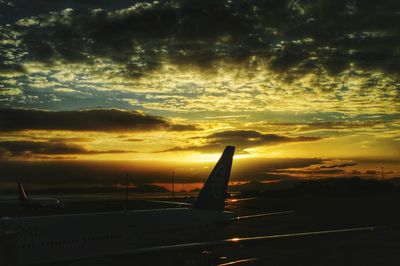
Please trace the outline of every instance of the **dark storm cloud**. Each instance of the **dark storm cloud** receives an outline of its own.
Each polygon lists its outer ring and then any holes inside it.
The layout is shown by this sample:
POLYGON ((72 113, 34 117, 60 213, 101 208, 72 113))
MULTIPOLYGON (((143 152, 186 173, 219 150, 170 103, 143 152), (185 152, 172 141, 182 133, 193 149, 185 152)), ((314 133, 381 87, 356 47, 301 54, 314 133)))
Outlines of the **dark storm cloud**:
POLYGON ((248 147, 260 145, 274 145, 282 143, 295 142, 315 141, 321 139, 317 137, 290 137, 274 134, 265 134, 258 131, 252 130, 231 130, 229 131, 224 131, 211 134, 207 138, 211 140, 222 144, 237 143, 242 146, 248 147))
POLYGON ((272 173, 295 174, 306 174, 310 175, 315 174, 328 174, 326 175, 335 174, 344 173, 346 172, 342 169, 327 169, 314 168, 310 169, 289 169, 277 170, 272 173))
POLYGON ((233 165, 233 172, 236 174, 231 177, 231 181, 259 181, 280 180, 284 180, 299 179, 292 173, 285 173, 286 169, 298 168, 300 170, 306 169, 312 166, 322 164, 326 160, 319 158, 252 158, 248 159, 244 159, 235 161, 233 165))
POLYGON ((89 150, 79 145, 62 142, 46 142, 24 141, 0 141, 0 158, 25 157, 35 157, 45 155, 64 155, 87 154, 117 153, 134 152, 132 151, 110 150, 105 151, 89 150))
POLYGON ((322 138, 316 137, 289 137, 281 135, 273 134, 265 134, 258 131, 250 130, 232 130, 228 131, 224 131, 215 133, 204 137, 201 137, 207 140, 206 144, 196 146, 182 147, 175 147, 164 151, 196 150, 207 152, 213 151, 217 151, 221 149, 227 145, 232 145, 236 146, 238 151, 243 151, 244 149, 256 147, 266 145, 276 145, 285 143, 300 142, 307 142, 320 140, 322 138))
POLYGON ((0 62, 0 73, 3 74, 19 74, 26 73, 26 69, 21 65, 17 64, 5 64, 2 62, 0 62))
POLYGON ((127 139, 123 139, 124 141, 133 142, 139 142, 144 140, 142 139, 133 138, 129 138, 127 139))
POLYGON ((337 167, 342 168, 352 166, 354 166, 358 164, 356 163, 343 163, 345 164, 341 164, 327 165, 329 166, 324 165, 319 168, 323 168, 328 169, 333 168, 339 168, 337 167))
POLYGON ((196 130, 196 126, 188 125, 173 124, 163 118, 144 114, 134 111, 126 111, 115 109, 97 109, 77 111, 49 111, 21 109, 0 109, 0 131, 40 130, 59 130, 82 131, 122 132, 137 131, 168 130, 178 131, 191 130, 196 130))
POLYGON ((63 60, 69 62, 90 62, 95 58, 106 58, 125 66, 122 74, 137 76, 157 68, 165 58, 176 64, 208 67, 217 60, 225 60, 240 63, 253 56, 268 60, 271 68, 279 72, 296 74, 323 69, 334 75, 348 69, 351 63, 366 69, 377 69, 396 74, 400 63, 399 49, 400 31, 400 3, 396 0, 339 0, 335 1, 325 0, 316 1, 300 0, 236 0, 232 1, 212 0, 175 1, 122 1, 117 5, 102 1, 85 4, 81 1, 62 1, 44 8, 39 5, 35 6, 28 1, 19 1, 14 5, 8 6, 7 13, 24 19, 11 21, 10 15, 3 14, 3 21, 14 22, 11 29, 19 33, 20 46, 27 51, 22 60, 31 60, 51 63, 55 60, 63 60))

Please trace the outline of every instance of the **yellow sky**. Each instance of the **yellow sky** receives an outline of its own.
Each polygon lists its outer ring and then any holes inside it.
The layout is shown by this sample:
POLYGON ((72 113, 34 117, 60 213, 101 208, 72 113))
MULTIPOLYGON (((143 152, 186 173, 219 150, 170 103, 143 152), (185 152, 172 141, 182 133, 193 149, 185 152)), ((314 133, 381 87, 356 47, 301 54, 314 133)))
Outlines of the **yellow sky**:
POLYGON ((122 162, 126 165, 144 163, 148 169, 166 169, 164 164, 177 165, 214 162, 226 145, 236 145, 236 158, 249 174, 237 174, 237 178, 251 174, 251 165, 260 160, 274 160, 276 164, 253 175, 266 181, 276 178, 314 178, 334 176, 361 176, 379 178, 379 168, 384 166, 391 177, 400 177, 400 114, 398 60, 398 49, 391 44, 398 40, 396 23, 382 25, 379 10, 386 11, 385 19, 397 21, 398 14, 383 4, 378 10, 362 2, 343 5, 334 2, 303 3, 296 0, 270 7, 251 0, 250 8, 241 10, 232 1, 200 4, 188 9, 184 2, 138 2, 134 5, 124 1, 117 4, 94 2, 80 8, 68 6, 64 3, 39 9, 23 2, 8 7, 8 14, 0 14, 0 136, 0 162, 42 163, 57 162, 122 162), (373 26, 362 16, 375 17, 373 26), (293 162, 280 168, 278 160, 293 162), (299 164, 291 159, 301 159, 309 163, 299 164), (323 10, 334 17, 326 16, 318 16, 323 10), (189 9, 198 16, 187 15, 189 9))

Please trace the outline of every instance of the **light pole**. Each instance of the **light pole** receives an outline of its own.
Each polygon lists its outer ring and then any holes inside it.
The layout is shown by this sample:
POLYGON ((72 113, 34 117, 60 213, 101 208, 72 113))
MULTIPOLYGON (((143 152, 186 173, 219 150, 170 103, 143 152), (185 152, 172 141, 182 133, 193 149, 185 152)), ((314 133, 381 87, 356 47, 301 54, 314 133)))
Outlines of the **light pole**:
POLYGON ((174 170, 172 170, 172 198, 174 201, 174 186, 175 182, 174 177, 174 170))
POLYGON ((129 182, 128 173, 126 173, 126 188, 125 203, 125 209, 128 210, 129 193, 129 182))

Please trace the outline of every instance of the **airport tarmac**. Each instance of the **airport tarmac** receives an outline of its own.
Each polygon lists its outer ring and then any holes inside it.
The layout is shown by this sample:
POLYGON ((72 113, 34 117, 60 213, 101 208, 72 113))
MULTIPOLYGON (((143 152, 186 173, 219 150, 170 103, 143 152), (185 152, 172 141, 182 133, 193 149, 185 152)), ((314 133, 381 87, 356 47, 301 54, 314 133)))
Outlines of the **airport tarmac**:
MULTIPOLYGON (((203 249, 151 254, 82 262, 76 265, 251 265, 399 265, 400 239, 400 217, 399 212, 400 196, 392 195, 385 197, 362 196, 356 197, 276 197, 260 198, 228 204, 227 209, 234 211, 239 215, 292 210, 296 212, 285 214, 235 222, 212 229, 206 234, 199 234, 190 241, 195 242, 231 238, 304 232, 345 228, 371 226, 378 226, 377 230, 326 235, 297 237, 256 242, 248 245, 222 246, 203 249)), ((172 207, 160 203, 130 199, 128 206, 124 200, 108 198, 91 200, 86 198, 79 201, 77 200, 66 202, 66 206, 62 213, 72 213, 122 210, 123 208, 134 209, 172 207)), ((1 216, 12 216, 13 208, 6 209, 8 205, 0 204, 1 216)), ((18 210, 18 215, 23 215, 24 210, 18 210)))
POLYGON ((255 258, 247 264, 254 265, 399 265, 398 255, 400 250, 399 244, 400 238, 398 207, 399 198, 388 197, 390 198, 321 198, 265 199, 259 202, 244 203, 249 208, 254 208, 266 210, 279 210, 293 207, 295 213, 279 216, 265 217, 260 220, 251 220, 231 225, 226 230, 226 234, 235 234, 248 236, 260 234, 265 235, 324 230, 365 226, 372 225, 382 227, 370 232, 360 232, 293 238, 273 240, 233 249, 220 248, 214 251, 221 257, 226 257, 231 261, 255 258))

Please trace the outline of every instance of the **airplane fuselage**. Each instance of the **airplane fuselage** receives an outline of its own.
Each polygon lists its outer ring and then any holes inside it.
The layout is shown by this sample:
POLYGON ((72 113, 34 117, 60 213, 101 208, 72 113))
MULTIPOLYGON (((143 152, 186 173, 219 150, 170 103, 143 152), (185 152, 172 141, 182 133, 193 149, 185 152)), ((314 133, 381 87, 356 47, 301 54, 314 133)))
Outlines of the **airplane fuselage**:
MULTIPOLYGON (((142 210, 119 212, 91 213, 51 216, 12 218, 4 218, 0 220, 0 262, 6 260, 15 265, 15 260, 19 266, 37 263, 76 261, 117 255, 122 253, 127 254, 133 254, 141 249, 152 248, 162 249, 169 245, 179 244, 186 240, 197 241, 196 236, 205 230, 209 230, 216 225, 229 221, 234 217, 233 213, 224 211, 225 200, 235 147, 227 146, 212 171, 192 208, 183 208, 142 210)), ((18 183, 20 201, 29 202, 22 184, 18 183)))
POLYGON ((203 210, 188 208, 174 208, 170 209, 144 210, 118 212, 93 213, 51 216, 15 218, 4 218, 0 220, 0 231, 9 231, 16 232, 17 243, 16 254, 18 261, 18 265, 23 265, 33 263, 51 262, 103 256, 114 253, 120 250, 129 250, 151 246, 172 244, 189 239, 196 240, 195 236, 200 233, 228 220, 233 217, 233 213, 224 211, 203 210))

